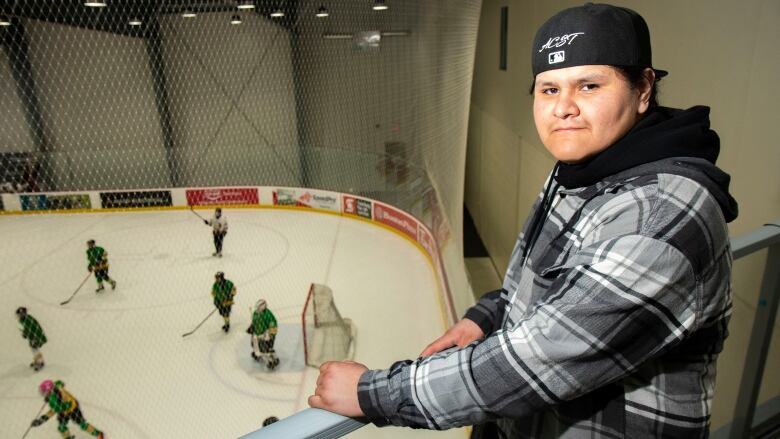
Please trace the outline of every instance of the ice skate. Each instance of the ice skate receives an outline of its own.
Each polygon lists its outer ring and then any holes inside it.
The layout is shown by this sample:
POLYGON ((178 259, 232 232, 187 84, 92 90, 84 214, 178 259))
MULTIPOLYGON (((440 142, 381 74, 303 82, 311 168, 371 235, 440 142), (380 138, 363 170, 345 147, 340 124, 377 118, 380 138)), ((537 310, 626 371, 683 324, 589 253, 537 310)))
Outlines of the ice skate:
POLYGON ((115 290, 117 283, 114 279, 110 280, 111 288, 113 290, 115 290))
POLYGON ((35 372, 39 371, 44 367, 45 363, 44 362, 40 362, 38 363, 33 363, 33 365, 32 367, 35 372))
POLYGON ((213 252, 212 255, 212 256, 216 256, 215 257, 219 254, 217 252, 213 252))
POLYGON ((278 365, 279 363, 279 359, 274 354, 270 353, 266 353, 265 355, 264 353, 266 367, 270 370, 274 370, 278 365))
POLYGON ((226 333, 230 332, 229 331, 230 325, 231 324, 227 323, 226 324, 222 326, 222 330, 226 333))
POLYGON ((94 291, 97 293, 99 293, 105 290, 104 286, 102 285, 104 284, 100 284, 98 288, 94 291))
POLYGON ((220 251, 221 252, 217 252, 216 255, 217 257, 221 258, 222 256, 222 252, 220 251))

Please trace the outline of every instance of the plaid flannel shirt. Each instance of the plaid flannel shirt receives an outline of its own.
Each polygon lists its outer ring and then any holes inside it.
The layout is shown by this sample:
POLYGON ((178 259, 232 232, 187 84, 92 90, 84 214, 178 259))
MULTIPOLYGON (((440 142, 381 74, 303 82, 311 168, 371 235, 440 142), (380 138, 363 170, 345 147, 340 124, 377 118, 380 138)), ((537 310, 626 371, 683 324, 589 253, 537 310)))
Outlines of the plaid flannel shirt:
POLYGON ((724 216, 715 199, 700 183, 680 175, 657 173, 610 181, 606 179, 590 187, 555 191, 552 208, 525 263, 520 265, 529 223, 520 234, 501 290, 487 294, 465 314, 482 328, 487 336, 463 348, 454 348, 414 361, 399 361, 386 370, 369 370, 362 375, 358 387, 359 403, 369 420, 380 426, 388 424, 433 429, 444 429, 495 420, 505 437, 616 438, 678 437, 688 439, 708 436, 711 401, 714 389, 717 355, 722 349, 731 308, 730 277, 732 259, 724 216))

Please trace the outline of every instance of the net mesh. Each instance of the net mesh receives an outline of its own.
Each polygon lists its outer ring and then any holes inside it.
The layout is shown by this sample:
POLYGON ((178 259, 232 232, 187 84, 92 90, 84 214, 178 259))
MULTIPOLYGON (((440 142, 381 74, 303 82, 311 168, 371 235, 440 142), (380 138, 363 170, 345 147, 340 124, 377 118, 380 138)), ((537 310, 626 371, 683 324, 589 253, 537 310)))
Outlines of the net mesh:
MULTIPOLYGON (((105 6, 88 7, 83 0, 13 0, 0 3, 0 208, 7 210, 13 196, 29 212, 88 208, 170 206, 170 188, 261 186, 311 188, 354 194, 389 204, 411 214, 435 232, 452 286, 469 303, 460 243, 468 112, 475 45, 481 0, 387 0, 388 10, 376 11, 371 0, 105 0, 105 6)), ((277 343, 283 344, 291 319, 298 335, 304 290, 312 281, 335 285, 325 276, 302 278, 300 270, 323 263, 315 251, 301 252, 296 266, 273 262, 273 245, 284 249, 285 241, 248 219, 231 223, 224 260, 209 259, 194 242, 210 243, 211 235, 189 211, 186 218, 136 216, 122 224, 102 215, 0 216, 4 253, 0 254, 9 310, 26 304, 52 340, 43 349, 73 372, 91 373, 94 386, 64 376, 88 405, 129 413, 130 423, 93 413, 124 437, 240 436, 256 414, 210 406, 198 395, 225 390, 191 371, 200 363, 225 376, 220 383, 235 382, 238 394, 256 385, 259 379, 248 372, 239 379, 234 372, 250 356, 246 339, 235 349, 220 339, 220 314, 209 317, 214 272, 222 269, 237 286, 236 307, 267 297, 281 324, 277 343), (59 305, 85 276, 84 241, 92 237, 111 254, 111 276, 120 282, 114 297, 110 286, 95 300, 92 277, 68 306, 82 311, 75 318, 59 305), (104 363, 115 358, 162 365, 159 370, 134 369, 133 384, 119 398, 105 390, 128 379, 104 363), (251 226, 252 269, 242 273, 229 258, 240 234, 251 226), (162 377, 199 383, 207 389, 200 393, 185 386, 151 390, 148 381, 162 377), (204 340, 214 343, 214 353, 226 352, 224 361, 201 357, 193 347, 204 340), (201 324, 184 349, 167 342, 201 324), (103 313, 113 317, 97 332, 93 322, 103 313), (116 338, 142 334, 151 327, 156 332, 143 340, 116 338), (22 232, 20 221, 34 225, 34 234, 22 232), (220 413, 217 421, 197 415, 203 412, 220 413), (148 432, 139 430, 140 419, 148 420, 148 432), (186 400, 192 410, 177 410, 177 405, 186 400), (31 266, 47 276, 32 276, 31 266), (189 232, 190 222, 203 230, 189 232), (187 366, 172 366, 186 357, 187 366), (140 406, 149 411, 134 416, 140 406), (175 410, 178 422, 168 422, 175 410), (167 395, 183 395, 174 402, 167 395)), ((298 237, 314 250, 334 246, 332 239, 301 230, 298 237)), ((289 389, 262 383, 277 401, 290 401, 289 389)), ((26 430, 25 415, 14 412, 13 432, 26 430)), ((300 405, 290 404, 283 409, 267 408, 268 415, 285 416, 300 405)), ((231 333, 249 317, 234 315, 231 333)), ((14 389, 32 389, 28 382, 13 381, 14 389)), ((339 303, 340 308, 357 319, 349 304, 339 303)), ((238 214, 227 210, 227 217, 234 222, 238 214)), ((208 220, 212 212, 194 210, 208 220)))
POLYGON ((302 315, 302 324, 305 358, 306 365, 316 367, 327 361, 338 361, 350 359, 354 337, 355 329, 350 320, 342 317, 335 303, 332 290, 327 286, 319 284, 312 284, 309 290, 302 315))

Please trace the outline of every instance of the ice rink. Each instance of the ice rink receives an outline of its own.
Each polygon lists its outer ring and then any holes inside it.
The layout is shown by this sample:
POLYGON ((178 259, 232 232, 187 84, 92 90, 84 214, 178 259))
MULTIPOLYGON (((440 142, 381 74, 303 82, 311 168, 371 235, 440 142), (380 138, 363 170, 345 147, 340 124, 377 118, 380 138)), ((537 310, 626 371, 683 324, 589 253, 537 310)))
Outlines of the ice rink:
MULTIPOLYGON (((84 417, 111 438, 233 438, 257 429, 267 416, 285 417, 308 406, 305 401, 313 390, 317 370, 304 366, 300 316, 310 282, 331 286, 341 315, 352 319, 357 329, 355 359, 373 368, 386 368, 396 360, 416 357, 424 346, 444 331, 446 318, 431 266, 420 250, 399 235, 367 222, 340 216, 300 210, 225 209, 230 226, 222 258, 214 258, 210 229, 189 210, 0 216, 0 238, 4 246, 0 256, 0 339, 3 345, 0 367, 0 437, 21 438, 43 402, 36 389, 42 379, 61 379, 80 403, 84 417), (251 319, 250 307, 260 298, 265 298, 281 324, 275 347, 282 363, 271 373, 250 358, 249 334, 244 333, 251 319), (86 243, 90 237, 109 252, 110 276, 118 281, 117 290, 95 294, 95 280, 91 277, 68 305, 61 306, 87 274, 86 243), (210 293, 215 271, 223 271, 238 290, 228 335, 221 331, 222 319, 215 313, 198 331, 185 339, 181 336, 195 327, 213 309, 210 293), (23 305, 40 322, 49 340, 42 350, 47 366, 36 373, 27 366, 33 358, 26 341, 21 338, 14 310, 23 305)), ((366 438, 431 437, 464 438, 465 431, 433 432, 368 426, 349 436, 366 438)), ((29 432, 28 438, 60 438, 55 418, 29 432)), ((71 423, 70 432, 81 438, 91 437, 71 423)), ((196 212, 210 217, 209 209, 196 212)))

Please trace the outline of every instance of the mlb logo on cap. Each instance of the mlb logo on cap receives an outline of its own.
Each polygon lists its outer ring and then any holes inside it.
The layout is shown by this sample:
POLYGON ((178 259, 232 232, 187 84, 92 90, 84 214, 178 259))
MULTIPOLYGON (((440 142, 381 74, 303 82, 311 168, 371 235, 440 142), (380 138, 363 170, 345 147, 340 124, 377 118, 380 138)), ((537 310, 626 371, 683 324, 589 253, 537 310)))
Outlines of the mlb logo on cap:
POLYGON ((556 51, 558 52, 553 52, 548 54, 548 64, 554 64, 563 62, 565 59, 565 51, 556 51))

